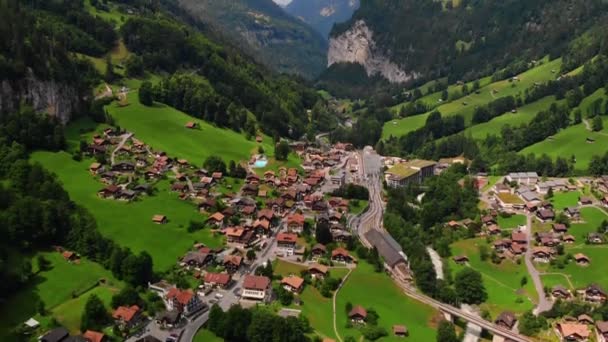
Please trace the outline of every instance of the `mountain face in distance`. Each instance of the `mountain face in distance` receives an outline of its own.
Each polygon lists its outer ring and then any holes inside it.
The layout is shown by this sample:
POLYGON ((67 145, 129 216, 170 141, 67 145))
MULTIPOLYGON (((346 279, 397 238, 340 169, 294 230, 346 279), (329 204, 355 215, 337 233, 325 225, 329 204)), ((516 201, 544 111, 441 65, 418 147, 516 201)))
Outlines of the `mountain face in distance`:
POLYGON ((214 27, 223 34, 240 44, 244 50, 251 52, 259 61, 277 71, 289 73, 299 74, 306 78, 314 78, 323 70, 326 64, 326 58, 327 42, 321 35, 304 23, 284 12, 282 8, 271 0, 232 0, 228 1, 206 0, 179 0, 178 3, 181 8, 197 19, 214 27))
POLYGON ((328 37, 334 24, 346 21, 350 19, 355 10, 359 8, 360 4, 360 0, 292 0, 289 4, 285 6, 285 10, 290 14, 306 22, 324 37, 328 37))

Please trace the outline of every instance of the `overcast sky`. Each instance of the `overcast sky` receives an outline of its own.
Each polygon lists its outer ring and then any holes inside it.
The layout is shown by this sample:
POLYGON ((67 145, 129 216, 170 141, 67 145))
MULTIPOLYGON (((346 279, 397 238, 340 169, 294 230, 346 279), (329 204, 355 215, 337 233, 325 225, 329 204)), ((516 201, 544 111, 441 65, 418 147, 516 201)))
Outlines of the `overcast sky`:
POLYGON ((285 6, 289 4, 292 0, 272 0, 276 3, 282 6, 285 6))

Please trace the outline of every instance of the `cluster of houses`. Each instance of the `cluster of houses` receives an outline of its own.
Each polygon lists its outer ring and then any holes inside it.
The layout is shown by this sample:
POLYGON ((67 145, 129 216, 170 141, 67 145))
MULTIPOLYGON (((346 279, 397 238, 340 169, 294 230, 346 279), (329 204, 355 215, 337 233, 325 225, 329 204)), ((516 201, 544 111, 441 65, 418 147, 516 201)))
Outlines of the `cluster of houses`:
MULTIPOLYGON (((368 315, 368 311, 360 305, 357 305, 352 307, 352 308, 347 314, 351 324, 357 325, 361 326, 367 324, 368 315)), ((396 337, 405 337, 409 335, 409 331, 405 325, 393 325, 392 328, 393 335, 396 337)))
POLYGON ((600 177, 599 177, 593 181, 593 186, 598 192, 602 194, 602 197, 600 201, 602 205, 608 208, 608 175, 604 175, 600 177))
POLYGON ((90 330, 86 330, 83 334, 79 335, 70 335, 69 331, 64 327, 59 327, 52 329, 38 339, 41 342, 100 342, 105 342, 110 340, 108 336, 101 332, 90 330))

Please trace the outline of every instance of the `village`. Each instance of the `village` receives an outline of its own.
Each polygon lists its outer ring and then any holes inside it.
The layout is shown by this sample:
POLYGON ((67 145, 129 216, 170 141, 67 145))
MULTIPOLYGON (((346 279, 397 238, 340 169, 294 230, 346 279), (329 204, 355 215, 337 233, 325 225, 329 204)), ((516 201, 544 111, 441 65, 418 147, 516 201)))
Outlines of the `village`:
MULTIPOLYGON (((131 133, 108 128, 81 147, 82 151, 97 160, 89 166, 89 174, 100 182, 97 196, 108 201, 145 201, 157 191, 155 184, 160 180, 170 180, 170 192, 183 201, 191 202, 202 220, 194 229, 208 229, 223 239, 224 245, 216 248, 195 242, 174 265, 177 272, 198 285, 184 288, 165 280, 148 284, 148 290, 161 298, 165 309, 150 316, 138 305, 123 305, 112 311, 116 329, 127 334, 132 341, 177 341, 185 334, 194 334, 208 318, 210 307, 216 304, 226 311, 234 303, 246 307, 261 305, 286 305, 277 312, 286 317, 299 315, 300 294, 306 286, 314 286, 329 297, 338 289, 342 277, 335 277, 357 266, 359 239, 366 245, 376 247, 388 273, 409 287, 413 279, 407 259, 400 246, 390 235, 358 220, 367 205, 367 200, 342 197, 336 194, 350 185, 361 184, 373 189, 365 170, 364 152, 354 150, 353 145, 340 143, 315 147, 301 141, 289 144, 301 162, 300 167, 259 168, 264 153, 254 154, 249 162, 237 165, 230 171, 209 170, 198 167, 187 160, 172 157, 161 151, 155 151, 131 133), (271 270, 276 263, 301 266, 301 272, 278 277, 271 270)), ((479 219, 445 222, 446 229, 475 231, 492 246, 491 258, 494 263, 531 261, 540 267, 560 261, 584 267, 596 262, 582 252, 565 255, 564 246, 579 243, 602 244, 606 241, 605 232, 589 232, 583 239, 568 232, 570 224, 582 221, 581 207, 608 207, 608 178, 545 179, 532 172, 519 172, 495 179, 493 186, 486 174, 475 175, 475 180, 484 208, 479 219), (556 194, 584 190, 593 191, 598 196, 579 196, 576 205, 558 209, 547 199, 556 194), (523 214, 527 221, 517 226, 501 226, 499 217, 507 217, 523 214)), ((469 163, 464 157, 447 158, 438 161, 412 160, 379 156, 384 182, 390 188, 404 187, 411 183, 422 184, 426 179, 440 174, 452 165, 469 163)), ((547 301, 574 300, 595 304, 605 302, 608 294, 595 282, 574 290, 560 284, 546 289, 538 279, 537 290, 547 301)), ((564 340, 585 341, 592 335, 592 325, 599 336, 608 336, 608 324, 583 315, 555 324, 556 331, 564 340)), ((368 311, 354 302, 347 319, 354 325, 366 325, 368 311)), ((505 310, 493 321, 496 325, 511 330, 517 327, 517 316, 505 310)), ((149 218, 154 224, 163 225, 173 218, 160 212, 149 218)), ((393 336, 408 336, 408 326, 393 325, 393 336)), ((67 262, 78 262, 78 256, 71 251, 59 250, 67 262)), ((470 256, 463 254, 452 258, 457 265, 469 265, 470 256)), ((59 328, 48 334, 67 335, 67 330, 59 328)), ((193 129, 195 124, 185 123, 184 129, 193 129)), ((89 335, 102 336, 100 332, 90 331, 89 335)), ((371 217, 383 213, 379 209, 371 217)), ((528 272, 537 272, 533 265, 528 272)))

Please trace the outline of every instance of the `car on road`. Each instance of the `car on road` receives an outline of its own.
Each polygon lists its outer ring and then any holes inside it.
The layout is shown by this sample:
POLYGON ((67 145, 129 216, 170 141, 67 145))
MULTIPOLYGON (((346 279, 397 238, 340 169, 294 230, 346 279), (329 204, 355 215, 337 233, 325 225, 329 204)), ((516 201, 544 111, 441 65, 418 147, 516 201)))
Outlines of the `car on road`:
POLYGON ((216 299, 213 299, 209 300, 210 305, 211 304, 214 304, 218 302, 218 300, 216 299))
POLYGON ((221 293, 216 293, 215 296, 217 298, 222 298, 225 296, 221 293))
POLYGON ((241 290, 242 289, 238 287, 236 288, 232 291, 235 295, 239 295, 238 294, 241 290))

